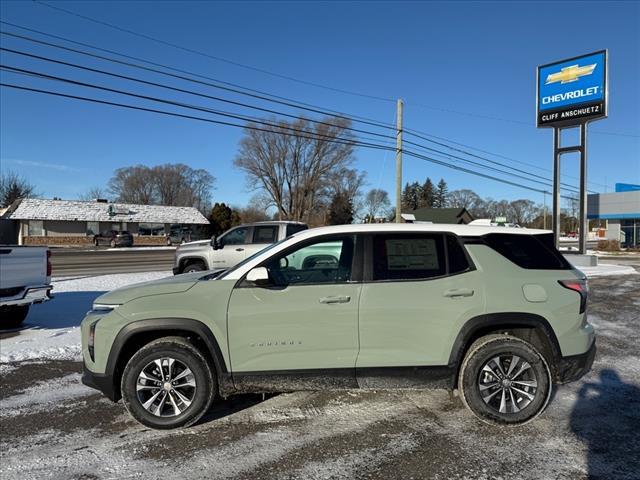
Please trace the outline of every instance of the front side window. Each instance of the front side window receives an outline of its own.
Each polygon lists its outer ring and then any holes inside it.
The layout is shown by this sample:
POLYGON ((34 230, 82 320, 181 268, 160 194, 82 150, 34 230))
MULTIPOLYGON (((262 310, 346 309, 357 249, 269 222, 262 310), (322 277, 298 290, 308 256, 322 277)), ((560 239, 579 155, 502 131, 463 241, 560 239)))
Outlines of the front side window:
POLYGON ((351 278, 351 274, 354 248, 354 242, 353 237, 345 237, 333 240, 317 242, 276 256, 268 260, 265 265, 275 286, 282 286, 301 284, 331 284, 348 282, 351 278))
POLYGON ((44 234, 44 230, 43 221, 41 220, 29 220, 28 223, 28 235, 31 236, 43 236, 44 234))
POLYGON ((278 230, 279 226, 256 226, 254 228, 252 242, 254 244, 266 244, 273 243, 277 241, 278 230))
POLYGON ((239 227, 229 232, 222 237, 220 243, 224 245, 241 245, 246 243, 246 239, 248 228, 246 227, 239 227))
POLYGON ((374 237, 373 266, 373 280, 401 280, 424 279, 446 275, 446 264, 444 257, 443 236, 439 234, 392 234, 388 235, 379 235, 374 237))

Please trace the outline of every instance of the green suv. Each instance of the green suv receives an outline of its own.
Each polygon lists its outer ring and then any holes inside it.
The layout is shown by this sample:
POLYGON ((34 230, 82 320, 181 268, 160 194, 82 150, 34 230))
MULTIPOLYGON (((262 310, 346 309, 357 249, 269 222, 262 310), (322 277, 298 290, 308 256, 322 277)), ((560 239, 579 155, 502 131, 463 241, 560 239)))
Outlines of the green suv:
POLYGON ((465 405, 482 421, 501 424, 522 424, 541 414, 550 399, 552 384, 577 380, 591 368, 595 354, 594 332, 586 317, 587 281, 554 248, 551 234, 545 231, 477 226, 388 224, 326 227, 304 231, 272 245, 226 271, 195 272, 115 290, 99 297, 82 323, 84 383, 98 389, 115 401, 121 398, 133 417, 148 427, 169 429, 194 424, 216 399, 238 393, 333 389, 440 388, 457 389, 465 405))

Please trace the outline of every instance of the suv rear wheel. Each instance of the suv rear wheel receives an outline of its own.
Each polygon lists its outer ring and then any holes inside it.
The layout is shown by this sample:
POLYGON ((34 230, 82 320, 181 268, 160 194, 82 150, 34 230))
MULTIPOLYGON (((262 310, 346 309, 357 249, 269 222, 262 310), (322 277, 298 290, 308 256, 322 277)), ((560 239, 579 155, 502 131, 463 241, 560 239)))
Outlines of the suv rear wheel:
POLYGON ((482 421, 493 424, 508 425, 519 425, 529 422, 542 413, 549 401, 552 387, 550 370, 544 357, 530 344, 518 338, 508 335, 489 335, 478 340, 472 345, 466 355, 460 370, 458 386, 463 403, 482 421))
POLYGON ((146 426, 158 429, 168 429, 188 426, 194 424, 206 413, 214 398, 216 389, 216 378, 209 363, 198 349, 182 337, 166 337, 154 341, 146 345, 133 355, 125 367, 121 382, 121 391, 126 408, 135 419, 146 426))

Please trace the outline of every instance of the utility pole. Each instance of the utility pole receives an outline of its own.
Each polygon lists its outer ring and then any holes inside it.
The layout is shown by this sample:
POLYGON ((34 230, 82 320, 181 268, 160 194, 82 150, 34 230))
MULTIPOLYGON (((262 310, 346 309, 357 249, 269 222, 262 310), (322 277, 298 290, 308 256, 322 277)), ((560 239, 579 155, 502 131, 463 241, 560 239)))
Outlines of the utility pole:
POLYGON ((543 193, 543 201, 544 205, 543 210, 543 229, 545 230, 547 229, 546 225, 547 225, 546 219, 547 215, 546 198, 546 196, 547 192, 545 190, 543 193))
POLYGON ((397 134, 396 157, 396 208, 395 223, 402 223, 401 213, 402 201, 401 203, 402 187, 402 137, 403 103, 402 99, 397 99, 397 134))

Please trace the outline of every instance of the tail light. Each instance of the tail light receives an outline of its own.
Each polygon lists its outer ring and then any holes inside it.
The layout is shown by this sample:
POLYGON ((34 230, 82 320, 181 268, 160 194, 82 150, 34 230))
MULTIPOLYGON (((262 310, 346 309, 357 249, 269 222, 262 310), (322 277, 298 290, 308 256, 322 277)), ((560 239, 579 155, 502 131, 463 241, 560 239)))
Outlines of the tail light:
POLYGON ((572 290, 580 294, 581 299, 580 304, 580 308, 579 313, 584 313, 586 309, 587 300, 588 294, 588 282, 586 278, 582 279, 566 280, 560 280, 559 283, 564 287, 570 290, 572 290))
POLYGON ((47 265, 46 276, 49 277, 52 275, 51 253, 51 252, 48 248, 47 250, 47 265))

